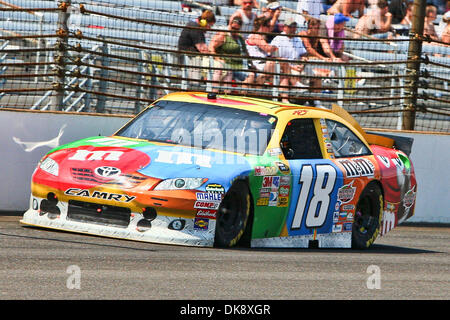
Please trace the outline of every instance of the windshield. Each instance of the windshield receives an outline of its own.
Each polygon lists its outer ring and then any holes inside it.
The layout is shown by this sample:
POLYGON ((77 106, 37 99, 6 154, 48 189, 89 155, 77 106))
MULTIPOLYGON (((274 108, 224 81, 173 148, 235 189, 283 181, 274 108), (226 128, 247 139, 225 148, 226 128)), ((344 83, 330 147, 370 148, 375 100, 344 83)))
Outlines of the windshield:
POLYGON ((179 145, 190 146, 257 155, 263 155, 276 124, 277 118, 271 115, 236 109, 211 105, 163 100, 157 103, 142 113, 118 132, 115 136, 120 136, 160 142, 166 142, 179 145))

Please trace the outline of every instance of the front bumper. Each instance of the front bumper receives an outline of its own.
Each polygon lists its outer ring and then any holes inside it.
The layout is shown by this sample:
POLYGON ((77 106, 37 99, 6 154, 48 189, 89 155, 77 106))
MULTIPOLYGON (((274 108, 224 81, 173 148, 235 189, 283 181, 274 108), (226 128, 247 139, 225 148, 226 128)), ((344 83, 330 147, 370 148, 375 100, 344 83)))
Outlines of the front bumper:
MULTIPOLYGON (((212 247, 214 243, 215 226, 216 220, 204 218, 192 218, 158 215, 149 219, 142 213, 129 211, 129 214, 120 213, 120 218, 116 219, 112 219, 108 216, 96 219, 94 211, 82 215, 78 209, 78 214, 73 214, 73 205, 65 201, 59 201, 52 206, 48 205, 42 206, 48 200, 32 195, 30 199, 30 208, 25 212, 23 218, 19 221, 25 225, 100 236, 139 241, 166 244, 171 244, 193 246, 212 247)), ((114 216, 114 211, 110 214, 114 216)))

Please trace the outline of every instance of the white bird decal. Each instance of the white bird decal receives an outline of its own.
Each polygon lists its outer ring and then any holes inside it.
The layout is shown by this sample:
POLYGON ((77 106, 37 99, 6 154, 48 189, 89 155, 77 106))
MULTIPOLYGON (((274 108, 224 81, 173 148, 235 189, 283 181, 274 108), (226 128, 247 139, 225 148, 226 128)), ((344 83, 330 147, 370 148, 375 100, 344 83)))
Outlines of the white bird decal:
POLYGON ((58 135, 54 138, 50 140, 46 141, 34 142, 25 142, 20 140, 19 138, 13 137, 12 138, 15 142, 23 147, 25 152, 30 152, 37 148, 41 147, 46 146, 50 147, 51 149, 55 148, 60 145, 60 139, 62 136, 64 132, 64 130, 67 125, 68 124, 64 124, 60 129, 58 135))

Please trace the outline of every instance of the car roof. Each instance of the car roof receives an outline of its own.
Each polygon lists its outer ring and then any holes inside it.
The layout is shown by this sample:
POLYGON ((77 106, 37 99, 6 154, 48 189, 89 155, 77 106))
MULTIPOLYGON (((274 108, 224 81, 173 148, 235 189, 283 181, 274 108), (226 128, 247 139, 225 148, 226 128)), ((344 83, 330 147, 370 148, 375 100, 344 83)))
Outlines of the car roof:
POLYGON ((242 96, 218 94, 210 94, 203 92, 174 92, 162 97, 159 101, 164 100, 190 102, 192 103, 215 104, 213 105, 228 107, 257 112, 261 112, 273 115, 277 115, 291 112, 294 110, 308 110, 310 117, 332 117, 337 116, 330 110, 320 108, 303 106, 289 103, 285 103, 269 100, 257 98, 242 96))

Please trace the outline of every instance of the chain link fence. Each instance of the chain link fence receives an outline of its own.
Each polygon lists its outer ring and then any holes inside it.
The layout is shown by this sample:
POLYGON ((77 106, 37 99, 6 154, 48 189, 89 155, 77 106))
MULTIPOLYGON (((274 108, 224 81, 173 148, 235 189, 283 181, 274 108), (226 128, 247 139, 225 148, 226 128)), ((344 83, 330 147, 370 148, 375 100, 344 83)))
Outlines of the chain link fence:
MULTIPOLYGON (((213 73, 218 70, 233 71, 228 68, 214 63, 215 54, 195 54, 178 50, 178 38, 188 22, 197 18, 206 5, 185 1, 154 0, 126 1, 122 0, 80 1, 9 0, 0 2, 0 108, 16 108, 36 110, 57 110, 71 112, 86 112, 136 114, 156 99, 175 91, 214 91, 277 100, 285 98, 294 103, 312 105, 316 101, 327 108, 336 103, 343 106, 366 128, 407 129, 422 131, 450 132, 450 46, 424 37, 413 30, 405 33, 391 32, 388 39, 369 36, 355 36, 353 21, 347 23, 344 42, 345 63, 313 59, 290 61, 274 57, 257 58, 261 61, 270 61, 276 66, 269 72, 250 70, 258 75, 265 74, 267 80, 263 83, 244 83, 237 81, 216 81, 213 73), (304 70, 296 76, 303 86, 283 85, 280 79, 286 76, 281 67, 286 62, 301 64, 304 70)), ((216 23, 206 34, 207 43, 215 33, 227 30, 229 16, 239 7, 220 4, 210 7, 216 14, 216 23)), ((279 19, 281 23, 294 16, 295 1, 282 1, 285 9, 279 19)), ((244 67, 256 59, 248 55, 240 55, 244 67)), ((236 56, 219 55, 223 58, 236 58, 236 56)))

